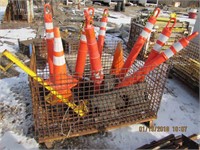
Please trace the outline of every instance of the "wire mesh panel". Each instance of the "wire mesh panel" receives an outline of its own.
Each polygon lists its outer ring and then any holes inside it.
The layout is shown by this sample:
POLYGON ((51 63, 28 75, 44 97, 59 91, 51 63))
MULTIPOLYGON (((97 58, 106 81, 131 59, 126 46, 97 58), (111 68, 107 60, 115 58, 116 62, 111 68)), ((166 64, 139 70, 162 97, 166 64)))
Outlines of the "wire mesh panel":
MULTIPOLYGON (((50 76, 49 73, 48 63, 39 59, 39 55, 31 58, 31 69, 35 70, 39 76, 44 79, 44 84, 48 84, 60 94, 63 98, 59 98, 51 93, 54 93, 48 90, 43 86, 32 79, 30 79, 30 83, 32 92, 33 110, 34 114, 35 128, 36 135, 41 142, 89 134, 135 123, 144 122, 155 119, 158 111, 168 71, 168 66, 164 64, 158 67, 148 75, 142 74, 145 78, 144 81, 121 88, 116 87, 121 81, 120 73, 118 76, 112 74, 111 65, 112 67, 113 58, 117 42, 107 42, 104 47, 102 58, 103 74, 104 76, 102 80, 97 82, 93 77, 93 74, 90 69, 91 66, 88 55, 85 66, 85 70, 82 78, 77 78, 75 71, 75 67, 77 55, 77 49, 74 50, 73 42, 69 43, 71 50, 69 51, 65 51, 65 55, 68 74, 56 76, 50 76)), ((143 61, 136 61, 132 66, 125 78, 130 76, 144 65, 143 61)), ((128 54, 126 50, 124 52, 124 60, 127 58, 128 54)))
POLYGON ((190 42, 190 44, 178 54, 171 60, 172 66, 172 72, 173 72, 181 79, 187 83, 192 87, 198 91, 199 85, 199 72, 200 66, 199 57, 199 53, 200 45, 196 43, 192 42, 190 42))

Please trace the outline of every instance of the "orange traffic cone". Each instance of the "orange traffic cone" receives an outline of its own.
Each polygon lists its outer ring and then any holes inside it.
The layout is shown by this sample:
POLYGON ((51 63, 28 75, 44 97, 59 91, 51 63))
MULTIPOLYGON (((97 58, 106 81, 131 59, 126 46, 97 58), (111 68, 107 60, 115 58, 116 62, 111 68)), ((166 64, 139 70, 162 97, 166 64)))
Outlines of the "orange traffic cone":
POLYGON ((160 52, 162 48, 165 44, 171 35, 173 27, 175 26, 176 22, 176 18, 171 18, 164 29, 163 30, 161 34, 159 36, 158 41, 157 39, 156 43, 152 49, 149 55, 147 60, 146 60, 145 64, 147 63, 157 56, 160 52), (170 23, 171 22, 173 21, 173 25, 170 27, 168 27, 170 23))
POLYGON ((50 81, 53 75, 53 51, 54 37, 53 28, 52 13, 52 9, 50 5, 49 4, 45 4, 44 7, 44 18, 46 33, 46 38, 48 53, 48 59, 47 57, 49 66, 50 77, 50 81))
POLYGON ((70 90, 72 87, 76 86, 77 82, 77 80, 73 79, 71 76, 67 75, 67 70, 65 58, 63 49, 62 40, 61 40, 59 28, 55 27, 54 30, 54 37, 55 35, 54 42, 53 60, 54 70, 54 77, 53 84, 55 85, 54 87, 59 93, 63 95, 64 98, 67 98, 71 96, 72 94, 70 90))
MULTIPOLYGON (((77 58, 75 70, 76 76, 78 78, 82 78, 83 76, 84 71, 85 67, 85 64, 88 50, 87 43, 87 41, 85 33, 85 25, 83 25, 81 35, 79 46, 77 58)), ((95 16, 94 15, 94 8, 88 8, 89 13, 91 11, 92 11, 92 15, 91 17, 95 16)))
POLYGON ((167 60, 178 52, 184 48, 188 45, 190 40, 191 40, 198 35, 198 32, 195 32, 189 36, 185 38, 180 39, 179 41, 175 43, 168 49, 158 55, 152 60, 148 62, 145 66, 140 69, 130 77, 126 78, 120 83, 115 87, 118 88, 119 88, 131 85, 135 83, 141 82, 140 79, 144 76, 142 75, 146 75, 155 68, 167 60))
POLYGON ((135 43, 127 59, 124 64, 123 68, 120 72, 120 75, 121 79, 124 77, 129 70, 129 69, 132 65, 137 57, 139 53, 147 39, 149 37, 153 27, 154 26, 156 22, 156 18, 157 18, 160 12, 160 9, 158 8, 157 7, 154 11, 153 15, 149 18, 147 23, 139 37, 135 43))
POLYGON ((85 34, 84 26, 83 26, 80 40, 78 52, 77 58, 76 62, 75 73, 77 77, 78 78, 82 78, 83 76, 84 71, 85 67, 85 65, 88 49, 87 44, 87 40, 85 34))
POLYGON ((98 48, 100 56, 101 57, 104 44, 105 35, 106 31, 106 28, 108 20, 108 9, 105 9, 102 16, 100 28, 98 39, 98 48))
POLYGON ((84 12, 86 20, 85 30, 86 34, 88 48, 90 60, 91 66, 92 76, 92 80, 93 80, 95 84, 101 84, 101 83, 103 79, 103 72, 102 68, 101 59, 99 54, 98 47, 96 39, 93 25, 91 24, 91 20, 92 21, 88 11, 86 10, 84 10, 84 12))
POLYGON ((119 75, 119 73, 121 70, 124 64, 123 53, 123 49, 120 41, 117 45, 115 52, 113 61, 111 69, 111 74, 115 75, 119 75))

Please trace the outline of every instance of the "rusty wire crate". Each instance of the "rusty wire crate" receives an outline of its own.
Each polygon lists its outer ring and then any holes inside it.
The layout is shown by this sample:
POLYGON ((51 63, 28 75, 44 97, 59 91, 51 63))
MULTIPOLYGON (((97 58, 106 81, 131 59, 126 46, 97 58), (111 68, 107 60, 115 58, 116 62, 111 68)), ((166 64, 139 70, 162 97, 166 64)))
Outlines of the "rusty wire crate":
MULTIPOLYGON (((40 37, 40 38, 29 39, 25 40, 22 41, 18 40, 19 50, 19 52, 29 57, 31 56, 32 52, 32 48, 29 47, 33 45, 34 45, 36 50, 36 54, 37 56, 41 56, 45 58, 45 60, 47 56, 46 45, 46 41, 44 37, 40 37)), ((79 42, 77 38, 72 39, 62 38, 62 42, 63 46, 65 52, 70 52, 71 48, 72 50, 77 49, 78 49, 78 45, 77 44, 73 44, 73 43, 77 43, 79 42), (72 45, 72 49, 71 47, 72 45), (72 44, 69 44, 70 43, 72 44)))
MULTIPOLYGON (((65 52, 68 74, 68 83, 63 85, 76 85, 70 89, 72 96, 69 100, 79 106, 82 106, 87 112, 83 117, 76 114, 73 109, 69 108, 66 104, 61 102, 57 103, 51 103, 56 99, 54 95, 49 96, 49 91, 31 78, 29 78, 30 85, 32 96, 33 112, 35 131, 36 138, 38 139, 39 143, 47 142, 84 135, 91 134, 137 123, 148 122, 156 119, 168 72, 168 65, 163 64, 158 67, 148 75, 146 77, 144 82, 132 85, 122 88, 115 88, 119 81, 119 78, 110 74, 114 51, 117 44, 117 42, 106 42, 104 48, 104 52, 102 56, 102 62, 104 78, 100 86, 96 86, 91 79, 90 65, 88 56, 85 67, 85 72, 82 79, 79 79, 78 83, 74 84, 74 81, 71 80, 75 73, 75 66, 77 54, 77 43, 71 42, 68 47, 71 49, 65 52)), ((46 51, 45 48, 41 54, 32 55, 30 66, 32 70, 36 71, 38 75, 48 82, 50 78, 48 68, 47 62, 40 59, 46 51)), ((143 65, 143 62, 137 60, 128 73, 129 75, 134 72, 143 65)), ((124 54, 124 59, 127 58, 128 53, 125 49, 124 54)), ((62 92, 64 97, 68 92, 62 92)))
POLYGON ((170 73, 177 76, 186 83, 197 91, 199 92, 199 78, 200 74, 199 72, 200 68, 199 53, 200 46, 198 43, 190 42, 188 46, 180 52, 176 56, 172 58, 171 63, 172 64, 172 68, 170 71, 170 73))
MULTIPOLYGON (((157 40, 159 35, 162 31, 165 26, 166 26, 167 22, 163 21, 158 21, 158 19, 154 27, 154 28, 149 37, 145 43, 143 47, 138 56, 138 59, 142 60, 146 60, 147 57, 157 40)), ((127 45, 128 50, 130 51, 143 29, 145 25, 146 19, 147 21, 147 16, 139 16, 139 17, 131 19, 131 27, 129 35, 129 39, 127 45)), ((188 35, 190 31, 188 22, 184 22, 177 21, 176 25, 175 26, 172 31, 172 33, 169 39, 163 47, 162 50, 164 50, 171 46, 173 43, 182 37, 188 35)))
POLYGON ((39 51, 44 51, 42 50, 46 49, 46 43, 45 39, 40 37, 41 38, 37 38, 31 39, 33 38, 25 40, 22 41, 18 40, 19 50, 19 52, 29 57, 31 56, 32 50, 32 46, 34 43, 34 45, 37 50, 36 52, 37 54, 42 52, 39 51))

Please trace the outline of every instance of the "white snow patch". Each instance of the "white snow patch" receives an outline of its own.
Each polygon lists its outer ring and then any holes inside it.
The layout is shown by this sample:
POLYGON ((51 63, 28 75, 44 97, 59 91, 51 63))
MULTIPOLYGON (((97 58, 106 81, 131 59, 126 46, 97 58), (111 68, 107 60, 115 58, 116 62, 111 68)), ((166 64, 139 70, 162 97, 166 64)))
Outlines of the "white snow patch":
POLYGON ((0 149, 3 150, 3 149, 6 150, 28 150, 32 149, 30 150, 35 150, 39 149, 39 144, 33 139, 28 138, 22 135, 19 135, 11 131, 9 131, 5 133, 2 138, 0 142, 0 149))
POLYGON ((171 130, 169 132, 177 135, 183 134, 182 133, 188 136, 194 134, 198 134, 197 128, 198 129, 200 124, 199 115, 200 112, 199 107, 198 97, 196 93, 195 93, 181 82, 177 80, 168 80, 167 85, 168 88, 171 89, 174 94, 175 95, 170 95, 169 93, 165 93, 162 98, 161 103, 160 110, 159 108, 158 116, 155 122, 156 126, 169 126, 171 130), (177 127, 186 126, 187 128, 186 132, 177 132, 173 131, 173 126, 179 126, 177 127))
MULTIPOLYGON (((108 22, 114 23, 118 25, 125 24, 130 24, 131 20, 132 17, 128 16, 125 15, 119 12, 113 12, 109 11, 109 16, 111 17, 108 17, 108 22)), ((96 11, 94 12, 103 13, 103 10, 105 10, 101 8, 98 8, 94 10, 96 11)))
POLYGON ((21 42, 21 40, 25 40, 33 38, 35 38, 36 34, 35 35, 35 30, 34 30, 30 28, 23 28, 19 29, 0 29, 0 34, 1 38, 0 38, 2 42, 7 41, 11 42, 14 44, 12 45, 5 43, 2 44, 4 45, 0 45, 0 52, 4 51, 6 49, 10 51, 11 52, 16 52, 18 49, 18 38, 21 42))
POLYGON ((154 134, 154 132, 140 132, 139 129, 140 128, 142 127, 147 128, 147 127, 141 124, 135 124, 137 125, 132 125, 127 127, 118 129, 111 131, 112 133, 113 140, 109 140, 108 143, 111 143, 116 146, 117 149, 126 149, 128 150, 135 149, 145 144, 149 143, 154 140, 157 140, 168 135, 168 133, 162 132, 154 134))
POLYGON ((114 13, 116 14, 112 13, 109 15, 116 18, 114 18, 108 17, 109 22, 114 23, 118 24, 116 25, 126 24, 130 24, 131 20, 132 17, 128 17, 119 13, 114 13))

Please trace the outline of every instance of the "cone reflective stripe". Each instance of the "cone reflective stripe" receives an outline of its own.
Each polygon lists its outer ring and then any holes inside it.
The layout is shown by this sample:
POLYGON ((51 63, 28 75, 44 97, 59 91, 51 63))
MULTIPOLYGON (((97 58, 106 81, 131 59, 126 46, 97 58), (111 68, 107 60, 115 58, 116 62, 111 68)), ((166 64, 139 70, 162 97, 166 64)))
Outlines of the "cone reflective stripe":
POLYGON ((76 75, 78 78, 82 78, 84 71, 86 59, 87 53, 88 52, 87 41, 85 33, 84 27, 84 25, 81 33, 81 36, 79 46, 78 53, 77 57, 75 70, 76 74, 76 75))
POLYGON ((171 35, 172 31, 172 30, 174 27, 176 23, 176 18, 170 18, 170 19, 167 24, 165 28, 163 30, 159 36, 158 41, 157 39, 156 43, 153 47, 148 57, 148 58, 145 63, 147 63, 152 59, 156 57, 160 52, 162 48, 168 40, 171 35), (173 22, 173 24, 170 28, 169 26, 170 22, 173 22))
POLYGON ((85 30, 87 41, 88 49, 90 60, 92 75, 92 80, 97 84, 101 84, 103 77, 102 67, 101 60, 98 49, 97 41, 96 40, 95 33, 93 25, 89 24, 91 23, 91 19, 89 15, 89 12, 86 10, 84 10, 84 12, 86 20, 85 30))
POLYGON ((198 35, 198 32, 195 32, 189 36, 185 38, 180 39, 179 41, 175 43, 168 49, 158 55, 152 60, 151 60, 135 73, 130 77, 126 78, 120 83, 115 87, 118 88, 119 88, 131 85, 135 83, 141 82, 141 78, 142 79, 144 75, 146 75, 151 71, 164 62, 181 50, 186 47, 189 43, 190 39, 191 40, 198 35))
POLYGON ((54 39, 53 26, 52 13, 52 9, 50 5, 49 4, 45 4, 44 7, 44 20, 45 24, 46 36, 47 47, 48 53, 48 59, 47 57, 49 66, 50 77, 50 81, 53 75, 53 49, 54 39))
POLYGON ((115 75, 119 75, 120 70, 121 70, 124 64, 123 55, 123 49, 120 41, 117 45, 115 52, 113 61, 111 69, 111 74, 115 75))
POLYGON ((153 27, 154 26, 156 22, 156 18, 157 18, 160 12, 160 9, 158 8, 157 7, 154 11, 153 15, 149 18, 147 23, 142 32, 135 43, 127 59, 124 64, 123 68, 120 72, 120 77, 123 78, 125 76, 129 69, 132 65, 137 57, 139 53, 147 39, 149 37, 153 27))
MULTIPOLYGON (((146 39, 148 38, 151 32, 154 25, 154 22, 150 23, 152 22, 147 22, 141 34, 139 35, 146 39)), ((148 21, 150 21, 149 19, 148 21)))
POLYGON ((104 44, 105 35, 106 31, 106 28, 108 20, 108 9, 105 9, 103 13, 103 15, 101 19, 100 29, 98 39, 98 48, 100 56, 101 57, 104 44))

